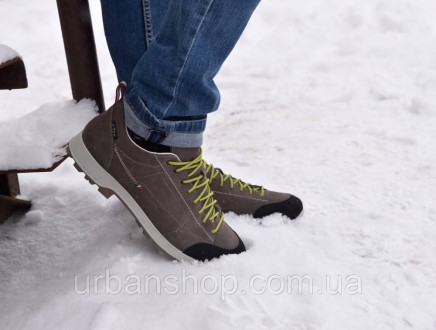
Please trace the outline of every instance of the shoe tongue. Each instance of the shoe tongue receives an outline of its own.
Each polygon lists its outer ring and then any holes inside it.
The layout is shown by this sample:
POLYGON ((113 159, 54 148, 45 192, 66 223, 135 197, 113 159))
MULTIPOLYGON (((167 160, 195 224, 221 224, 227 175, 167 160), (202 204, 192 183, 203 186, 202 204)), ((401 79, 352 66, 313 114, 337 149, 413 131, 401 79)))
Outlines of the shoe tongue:
POLYGON ((193 160, 195 158, 200 154, 200 148, 182 148, 172 147, 171 150, 171 152, 177 155, 181 161, 185 161, 184 162, 193 160))

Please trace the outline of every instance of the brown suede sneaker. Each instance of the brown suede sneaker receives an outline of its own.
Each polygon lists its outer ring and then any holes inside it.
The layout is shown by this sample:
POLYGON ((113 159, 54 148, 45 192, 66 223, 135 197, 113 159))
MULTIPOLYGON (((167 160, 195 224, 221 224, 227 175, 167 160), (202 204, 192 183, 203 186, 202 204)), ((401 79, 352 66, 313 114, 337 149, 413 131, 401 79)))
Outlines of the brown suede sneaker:
POLYGON ((227 254, 236 254, 246 251, 242 241, 223 219, 224 215, 214 198, 204 171, 204 164, 200 148, 186 149, 174 148, 168 153, 149 152, 135 144, 128 135, 125 123, 123 102, 118 101, 114 106, 91 121, 84 130, 69 142, 68 152, 75 162, 77 168, 85 173, 90 182, 99 186, 99 190, 104 196, 109 197, 114 194, 120 199, 136 218, 137 222, 152 239, 167 253, 172 257, 179 260, 209 260, 227 254))
POLYGON ((261 218, 275 213, 279 213, 288 217, 293 220, 300 216, 303 211, 303 202, 298 198, 289 194, 270 191, 262 187, 246 183, 229 175, 222 172, 222 170, 216 168, 212 165, 206 163, 205 168, 209 181, 210 186, 223 212, 233 212, 238 215, 245 214, 251 215, 255 218, 261 218))

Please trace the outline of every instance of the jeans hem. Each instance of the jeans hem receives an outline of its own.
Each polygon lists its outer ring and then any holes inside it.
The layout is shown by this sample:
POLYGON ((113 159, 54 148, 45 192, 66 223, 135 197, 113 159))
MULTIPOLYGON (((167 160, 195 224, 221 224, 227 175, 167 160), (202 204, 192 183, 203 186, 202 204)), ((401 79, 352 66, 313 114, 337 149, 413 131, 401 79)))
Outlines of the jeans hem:
POLYGON ((158 119, 144 106, 142 116, 137 112, 128 98, 124 97, 123 101, 125 112, 125 119, 127 127, 136 134, 151 142, 173 147, 188 148, 199 147, 202 145, 203 137, 203 133, 206 123, 206 119, 191 121, 167 121, 158 119), (150 119, 150 121, 145 121, 144 118, 150 119))

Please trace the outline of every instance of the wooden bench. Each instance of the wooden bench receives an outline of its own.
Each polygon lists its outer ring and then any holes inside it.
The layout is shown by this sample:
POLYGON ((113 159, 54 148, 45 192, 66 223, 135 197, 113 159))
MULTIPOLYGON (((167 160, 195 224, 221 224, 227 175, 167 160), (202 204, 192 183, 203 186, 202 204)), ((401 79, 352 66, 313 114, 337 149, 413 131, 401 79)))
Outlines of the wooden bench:
MULTIPOLYGON (((73 99, 78 101, 84 98, 94 99, 101 113, 105 108, 99 69, 88 0, 57 0, 57 4, 65 50, 73 99)), ((10 215, 17 211, 27 211, 31 206, 31 202, 15 198, 21 193, 17 173, 42 172, 51 172, 65 160, 65 156, 48 167, 41 168, 16 169, 12 168, 0 171, 0 223, 4 222, 10 215)), ((0 65, 0 89, 14 89, 27 87, 27 80, 24 62, 20 57, 16 56, 0 65)), ((9 143, 6 141, 0 141, 0 143, 9 143)))
MULTIPOLYGON (((20 194, 20 188, 17 174, 12 171, 5 172, 0 172, 0 224, 13 213, 17 211, 27 211, 31 206, 31 202, 18 199, 15 197, 20 194)), ((0 90, 9 89, 9 90, 16 89, 27 88, 28 85, 26 73, 24 64, 21 58, 15 57, 1 64, 0 65, 0 90)), ((7 143, 7 141, 2 141, 2 143, 7 143)))
POLYGON ((27 78, 24 63, 20 57, 15 57, 9 60, 8 60, 0 65, 0 90, 10 89, 8 90, 27 88, 28 86, 27 78))

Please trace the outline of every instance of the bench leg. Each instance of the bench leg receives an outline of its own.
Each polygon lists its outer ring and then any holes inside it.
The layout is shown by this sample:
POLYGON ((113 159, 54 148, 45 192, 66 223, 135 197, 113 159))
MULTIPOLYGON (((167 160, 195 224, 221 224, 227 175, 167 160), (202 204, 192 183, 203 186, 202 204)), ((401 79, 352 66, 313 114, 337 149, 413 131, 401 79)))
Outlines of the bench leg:
POLYGON ((72 90, 73 98, 78 101, 84 98, 89 98, 95 100, 100 112, 104 112, 105 108, 95 43, 88 0, 57 0, 57 4, 64 43, 68 68, 72 90))
POLYGON ((10 216, 15 212, 23 211, 22 212, 29 210, 31 206, 31 202, 14 198, 21 193, 20 191, 17 174, 0 174, 0 224, 3 223, 10 216))
MULTIPOLYGON (((67 61, 72 92, 74 100, 80 100, 84 98, 89 98, 95 100, 100 112, 104 112, 105 108, 95 43, 88 0, 57 0, 57 4, 67 61)), ((0 224, 4 222, 11 214, 17 211, 27 211, 31 206, 31 202, 14 198, 20 193, 18 179, 17 175, 13 173, 0 174, 0 224)))

